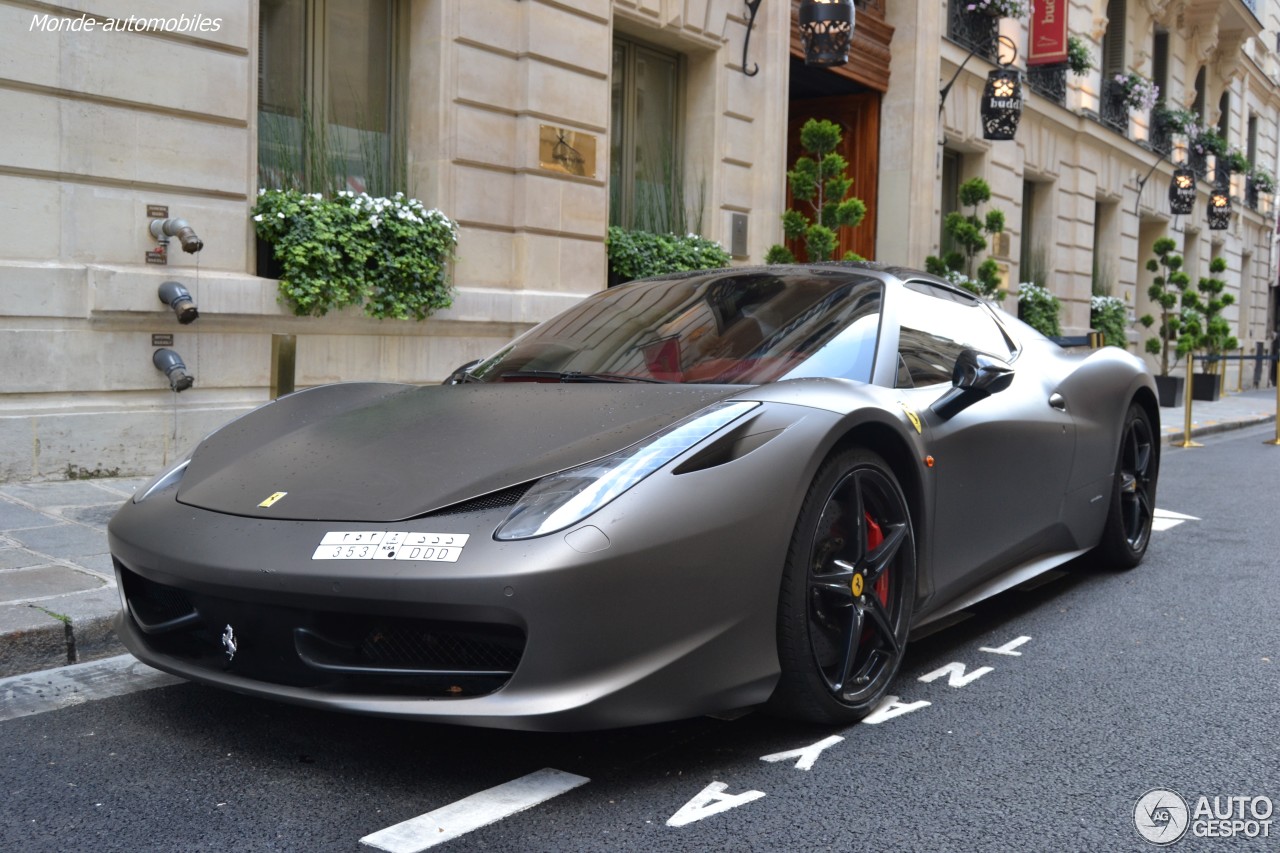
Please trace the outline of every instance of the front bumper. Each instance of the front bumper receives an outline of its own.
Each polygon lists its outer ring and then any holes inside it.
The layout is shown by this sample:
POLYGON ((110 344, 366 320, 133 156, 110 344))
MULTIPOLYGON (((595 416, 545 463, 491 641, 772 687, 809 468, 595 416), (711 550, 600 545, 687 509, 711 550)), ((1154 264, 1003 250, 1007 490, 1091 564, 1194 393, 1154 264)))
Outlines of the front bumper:
POLYGON ((788 449, 792 442, 770 442, 734 463, 678 475, 663 470, 566 532, 510 543, 491 539, 506 507, 376 526, 388 531, 471 535, 457 562, 311 559, 327 532, 371 530, 369 523, 279 521, 232 516, 178 504, 170 491, 121 509, 108 533, 126 605, 117 622, 118 635, 139 660, 183 677, 253 695, 350 712, 529 730, 578 730, 650 723, 761 703, 768 698, 778 675, 775 629, 779 576, 808 475, 788 449), (494 659, 461 667, 458 657, 433 657, 442 646, 460 637, 494 659), (420 646, 408 657, 379 658, 377 647, 390 630, 420 646), (177 630, 155 630, 175 620, 187 622, 177 630), (229 626, 235 655, 221 642, 229 626))

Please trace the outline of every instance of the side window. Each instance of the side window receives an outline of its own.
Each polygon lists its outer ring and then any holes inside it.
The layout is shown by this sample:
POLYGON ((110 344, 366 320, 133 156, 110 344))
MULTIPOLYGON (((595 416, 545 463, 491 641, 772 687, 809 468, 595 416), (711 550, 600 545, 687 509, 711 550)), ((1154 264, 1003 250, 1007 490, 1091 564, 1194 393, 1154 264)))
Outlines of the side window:
POLYGON ((978 300, 923 282, 909 282, 902 292, 903 299, 899 345, 897 387, 918 387, 950 382, 955 361, 964 349, 970 348, 1005 359, 1011 358, 1012 353, 1008 339, 998 325, 983 308, 978 300))

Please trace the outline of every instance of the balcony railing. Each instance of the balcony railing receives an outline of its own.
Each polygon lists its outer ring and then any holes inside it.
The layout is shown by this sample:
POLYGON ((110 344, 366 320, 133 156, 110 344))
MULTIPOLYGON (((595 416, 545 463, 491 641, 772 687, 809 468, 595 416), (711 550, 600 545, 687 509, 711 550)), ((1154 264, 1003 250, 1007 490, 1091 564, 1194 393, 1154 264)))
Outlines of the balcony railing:
POLYGON ((1099 118, 1103 124, 1122 134, 1127 135, 1129 120, 1129 109, 1125 99, 1125 91, 1123 85, 1113 79, 1103 78, 1102 83, 1099 118))
POLYGON ((1158 107, 1150 113, 1150 143, 1154 151, 1167 156, 1171 155, 1173 148, 1173 136, 1176 128, 1165 113, 1158 107))
POLYGON ((949 38, 967 48, 974 50, 976 54, 992 62, 996 62, 998 45, 998 22, 995 17, 966 10, 964 0, 951 0, 948 5, 948 27, 947 34, 949 38))
POLYGON ((1067 84, 1066 76, 1068 68, 1064 65, 1041 65, 1027 67, 1027 82, 1031 89, 1045 98, 1065 107, 1067 84))

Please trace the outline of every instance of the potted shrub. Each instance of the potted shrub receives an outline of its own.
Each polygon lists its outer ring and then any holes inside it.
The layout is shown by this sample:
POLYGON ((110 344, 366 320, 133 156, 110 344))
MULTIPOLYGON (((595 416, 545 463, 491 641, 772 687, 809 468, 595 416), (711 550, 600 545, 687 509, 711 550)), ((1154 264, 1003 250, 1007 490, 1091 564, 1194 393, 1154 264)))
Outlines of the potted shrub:
MULTIPOLYGON (((1224 292, 1227 284, 1217 276, 1227 269, 1226 259, 1216 256, 1209 265, 1210 276, 1199 279, 1195 292, 1188 288, 1183 295, 1183 319, 1178 345, 1179 351, 1184 352, 1192 359, 1197 351, 1209 356, 1218 356, 1238 348, 1239 342, 1230 332, 1229 322, 1222 315, 1223 309, 1234 304, 1234 295, 1224 292)), ((1194 373, 1192 379, 1192 396, 1194 400, 1216 401, 1221 395, 1221 375, 1217 361, 1209 361, 1207 371, 1194 373)))
POLYGON ((1125 74, 1116 74, 1113 79, 1120 89, 1124 105, 1132 111, 1143 112, 1151 112, 1159 97, 1159 87, 1152 81, 1132 71, 1125 74))
MULTIPOLYGON (((1160 369, 1156 379, 1160 405, 1167 407, 1181 406, 1183 402, 1184 378, 1169 376, 1171 348, 1177 355, 1176 346, 1181 330, 1182 319, 1177 310, 1180 297, 1190 284, 1190 279, 1182 269, 1183 258, 1175 253, 1176 243, 1171 237, 1157 239, 1152 250, 1155 256, 1147 261, 1146 269, 1157 274, 1148 289, 1149 298, 1162 309, 1156 336, 1146 340, 1145 351, 1160 358, 1160 369)), ((1156 323, 1155 318, 1149 314, 1140 318, 1141 325, 1149 329, 1156 323)))
POLYGON ((1044 287, 1030 281, 1019 283, 1017 297, 1019 318, 1046 336, 1053 337, 1061 335, 1061 328, 1059 316, 1061 307, 1060 301, 1044 287))
POLYGON ((1127 348, 1126 322, 1127 318, 1127 308, 1122 299, 1106 295, 1094 295, 1091 299, 1090 323, 1093 329, 1102 333, 1104 338, 1104 345, 1127 348))
POLYGON ((1088 73, 1094 67, 1090 49, 1084 40, 1074 35, 1069 35, 1067 42, 1067 64, 1073 75, 1082 76, 1088 73))
POLYGON ((397 192, 392 198, 378 198, 342 190, 331 197, 289 189, 260 190, 252 213, 256 236, 270 246, 279 265, 279 296, 300 316, 324 316, 328 311, 360 305, 368 317, 421 320, 453 301, 448 268, 457 242, 457 225, 438 210, 425 208, 422 203, 397 192))
POLYGON ((682 237, 672 234, 662 235, 640 230, 630 230, 611 225, 608 229, 606 244, 609 268, 609 287, 633 280, 672 272, 720 268, 730 265, 730 255, 720 244, 695 234, 682 237))
POLYGON ((964 6, 966 11, 993 17, 1020 18, 1026 17, 1030 10, 1030 3, 1026 0, 972 0, 964 6))

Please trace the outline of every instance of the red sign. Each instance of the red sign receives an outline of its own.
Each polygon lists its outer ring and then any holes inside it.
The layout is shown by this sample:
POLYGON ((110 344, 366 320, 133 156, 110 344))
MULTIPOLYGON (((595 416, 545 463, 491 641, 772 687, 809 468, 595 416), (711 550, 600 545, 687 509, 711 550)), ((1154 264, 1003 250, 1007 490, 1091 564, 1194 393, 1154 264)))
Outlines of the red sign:
POLYGON ((1037 0, 1031 16, 1029 35, 1028 66, 1062 63, 1067 60, 1067 24, 1069 0, 1037 0))

